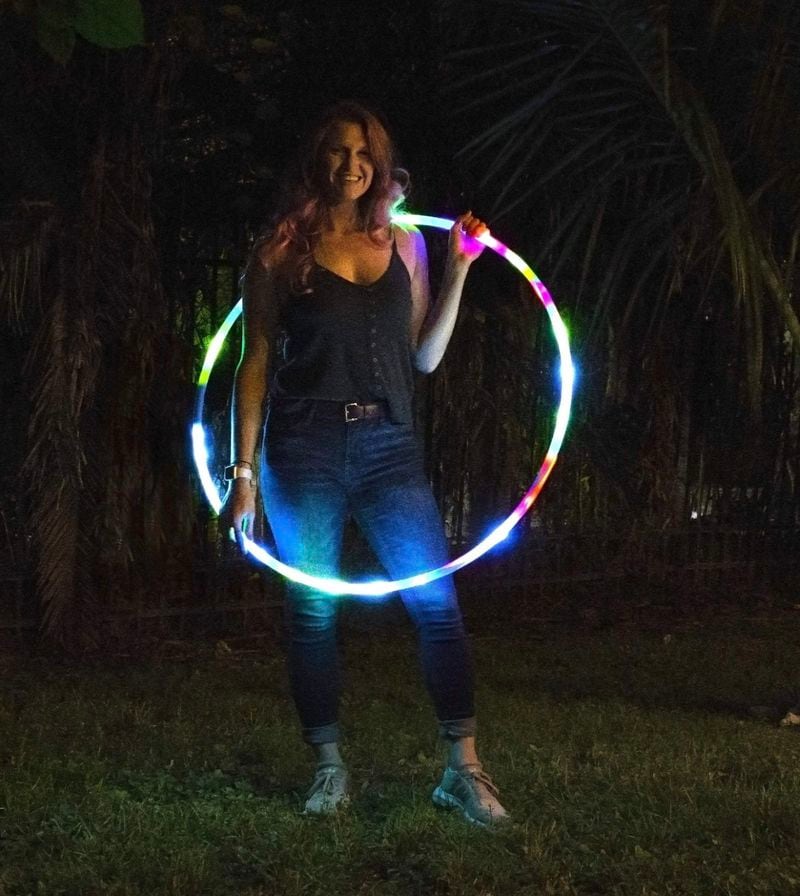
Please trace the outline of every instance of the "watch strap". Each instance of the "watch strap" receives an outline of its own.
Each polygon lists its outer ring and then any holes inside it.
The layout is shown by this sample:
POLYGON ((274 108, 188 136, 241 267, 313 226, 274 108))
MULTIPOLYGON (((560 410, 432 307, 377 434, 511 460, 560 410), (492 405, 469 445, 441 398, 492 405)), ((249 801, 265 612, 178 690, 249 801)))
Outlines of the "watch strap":
POLYGON ((244 479, 253 480, 254 477, 252 468, 248 466, 244 466, 237 464, 232 464, 224 468, 224 477, 226 481, 232 481, 236 479, 244 479))

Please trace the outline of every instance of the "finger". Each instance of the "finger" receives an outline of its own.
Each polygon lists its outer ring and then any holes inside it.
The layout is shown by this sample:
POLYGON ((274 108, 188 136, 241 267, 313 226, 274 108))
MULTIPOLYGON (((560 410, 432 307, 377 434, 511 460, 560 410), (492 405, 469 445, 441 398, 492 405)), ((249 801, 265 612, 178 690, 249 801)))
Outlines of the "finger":
POLYGON ((474 238, 479 236, 484 232, 488 231, 488 227, 485 222, 468 211, 456 219, 462 233, 465 233, 474 238))
POLYGON ((240 524, 234 523, 234 525, 229 528, 229 537, 231 541, 235 542, 240 551, 245 552, 244 536, 245 526, 245 519, 240 524))
POLYGON ((468 232, 471 237, 478 239, 484 234, 489 232, 488 226, 483 222, 477 219, 475 219, 468 232))
POLYGON ((231 529, 231 536, 240 551, 244 552, 245 549, 244 544, 244 536, 243 532, 244 528, 243 523, 234 524, 234 525, 231 529))
POLYGON ((246 538, 251 538, 251 525, 252 521, 249 516, 246 515, 242 517, 238 532, 237 543, 242 553, 247 553, 247 549, 245 541, 246 538))

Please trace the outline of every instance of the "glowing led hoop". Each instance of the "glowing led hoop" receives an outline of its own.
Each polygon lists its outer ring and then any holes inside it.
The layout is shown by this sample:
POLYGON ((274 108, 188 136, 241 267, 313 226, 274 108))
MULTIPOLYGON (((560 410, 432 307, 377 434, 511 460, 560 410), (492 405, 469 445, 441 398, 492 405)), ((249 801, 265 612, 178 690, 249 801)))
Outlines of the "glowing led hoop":
MULTIPOLYGON (((463 568, 504 540, 533 504, 553 469, 564 438, 570 414, 575 373, 571 357, 567 330, 546 287, 523 259, 491 235, 485 232, 478 240, 504 258, 525 277, 547 312, 560 355, 561 392, 554 432, 543 462, 533 482, 509 516, 486 537, 470 550, 441 567, 401 579, 354 582, 311 575, 283 563, 272 555, 263 547, 244 535, 244 549, 257 560, 289 579, 319 591, 334 595, 353 595, 377 597, 426 584, 463 568)), ((240 299, 229 313, 209 345, 199 378, 194 421, 191 430, 194 458, 203 489, 214 511, 219 513, 224 499, 219 494, 208 467, 209 460, 204 426, 202 421, 206 388, 214 365, 231 328, 243 311, 240 299)), ((446 218, 400 213, 392 216, 393 223, 403 226, 424 226, 450 231, 455 222, 446 218)))

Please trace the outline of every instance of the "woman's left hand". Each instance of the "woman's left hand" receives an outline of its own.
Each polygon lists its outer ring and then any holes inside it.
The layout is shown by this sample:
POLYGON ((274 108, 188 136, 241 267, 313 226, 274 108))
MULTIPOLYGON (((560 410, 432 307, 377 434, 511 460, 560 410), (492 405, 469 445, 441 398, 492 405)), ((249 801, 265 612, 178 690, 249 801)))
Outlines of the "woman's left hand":
POLYGON ((449 247, 449 254, 456 261, 469 265, 480 256, 486 246, 477 240, 482 234, 490 232, 488 226, 481 220, 473 215, 470 210, 455 219, 454 225, 450 232, 449 247))

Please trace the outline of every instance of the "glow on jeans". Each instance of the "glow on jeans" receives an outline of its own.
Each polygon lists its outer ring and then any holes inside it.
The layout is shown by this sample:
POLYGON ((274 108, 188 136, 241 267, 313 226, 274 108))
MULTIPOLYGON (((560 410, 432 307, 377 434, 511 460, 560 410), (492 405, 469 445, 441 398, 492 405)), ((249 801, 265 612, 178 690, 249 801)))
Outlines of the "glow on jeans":
MULTIPOLYGON (((375 580, 351 582, 335 578, 315 576, 281 562, 263 547, 243 534, 244 550, 252 557, 290 580, 327 594, 378 597, 398 591, 421 586, 463 568, 502 542, 532 506, 552 471, 565 436, 571 409, 575 372, 570 352, 567 330, 546 287, 527 263, 488 232, 478 237, 479 241, 505 259, 525 277, 547 313, 560 356, 560 397, 553 434, 544 459, 531 485, 508 517, 472 548, 441 567, 396 580, 375 580)), ((199 377, 194 420, 191 429, 194 459, 203 489, 213 510, 219 514, 224 502, 209 471, 209 457, 203 420, 205 393, 215 363, 230 330, 243 311, 241 298, 230 311, 209 345, 199 377)), ((405 213, 394 213, 391 221, 401 226, 419 226, 450 230, 455 223, 450 219, 405 213)))

